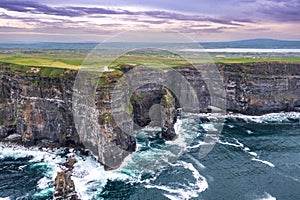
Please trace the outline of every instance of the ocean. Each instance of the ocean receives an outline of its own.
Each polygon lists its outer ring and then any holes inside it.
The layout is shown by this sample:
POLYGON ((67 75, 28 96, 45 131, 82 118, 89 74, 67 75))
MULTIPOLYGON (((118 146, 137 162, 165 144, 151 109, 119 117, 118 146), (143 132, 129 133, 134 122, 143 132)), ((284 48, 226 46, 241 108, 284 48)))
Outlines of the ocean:
POLYGON ((77 160, 72 175, 77 192, 83 200, 95 199, 158 200, 170 199, 175 200, 198 199, 255 200, 272 199, 296 200, 300 199, 300 113, 290 112, 288 113, 274 113, 261 116, 248 116, 237 114, 231 114, 226 116, 205 114, 199 115, 185 113, 182 118, 176 124, 176 131, 179 136, 175 141, 166 142, 160 138, 160 129, 155 127, 147 127, 134 133, 137 139, 138 150, 127 158, 119 169, 112 171, 105 171, 92 155, 84 155, 71 149, 52 149, 33 147, 29 148, 0 142, 0 199, 12 200, 37 199, 52 199, 54 187, 54 179, 57 172, 61 171, 60 164, 64 163, 69 155, 74 155, 77 160), (215 132, 221 127, 218 122, 221 117, 224 121, 220 134, 207 134, 211 132, 215 132))

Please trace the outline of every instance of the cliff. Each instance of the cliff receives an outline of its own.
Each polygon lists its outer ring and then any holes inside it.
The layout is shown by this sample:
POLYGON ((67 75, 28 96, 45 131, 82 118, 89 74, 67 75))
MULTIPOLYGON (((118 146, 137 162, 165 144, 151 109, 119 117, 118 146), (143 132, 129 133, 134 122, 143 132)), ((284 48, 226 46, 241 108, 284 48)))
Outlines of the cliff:
POLYGON ((250 115, 259 115, 273 112, 290 111, 300 111, 300 64, 276 63, 267 63, 232 64, 222 65, 218 65, 220 71, 223 78, 224 85, 227 95, 227 110, 230 111, 250 115))
MULTIPOLYGON (((64 69, 57 69, 21 67, 16 67, 9 64, 2 63, 0 67, 0 139, 19 142, 25 145, 60 146, 87 147, 81 141, 74 124, 72 109, 72 102, 73 86, 76 75, 75 71, 64 69)), ((246 64, 217 64, 226 93, 227 111, 253 115, 258 115, 271 112, 290 111, 300 111, 300 64, 278 63, 248 63, 246 64)), ((134 122, 138 127, 125 120, 121 123, 129 126, 129 131, 153 123, 162 127, 162 137, 171 141, 176 137, 173 125, 176 121, 176 108, 181 107, 182 102, 186 102, 188 108, 205 112, 210 112, 210 94, 200 72, 189 66, 177 68, 177 72, 181 74, 195 90, 197 99, 191 96, 191 91, 176 78, 170 82, 174 83, 173 92, 165 87, 158 84, 150 84, 137 88, 133 93, 127 106, 128 115, 132 117, 134 122), (164 107, 164 112, 151 118, 151 113, 161 112, 164 107), (154 105, 162 106, 156 111, 154 105), (195 102, 199 104, 196 108, 192 106, 195 102), (179 96, 174 96, 174 91, 179 96)), ((128 154, 135 151, 136 145, 134 136, 120 128, 113 118, 111 109, 113 102, 111 91, 118 92, 114 87, 122 75, 133 67, 125 66, 117 73, 106 73, 101 79, 96 90, 95 104, 98 109, 97 113, 98 123, 101 128, 101 133, 94 133, 110 143, 103 143, 102 147, 97 146, 98 141, 91 137, 91 145, 93 153, 98 156, 100 162, 105 165, 107 169, 117 168, 128 154), (105 145, 111 143, 124 151, 119 156, 117 160, 107 165, 108 160, 112 155, 112 150, 105 145)), ((160 77, 166 76, 169 72, 163 71, 160 77)), ((136 72, 135 76, 140 75, 136 72)))
POLYGON ((72 107, 72 99, 71 99, 73 84, 75 76, 68 70, 60 70, 61 76, 50 76, 37 73, 29 67, 25 67, 21 70, 12 70, 12 64, 1 64, 0 73, 0 138, 4 138, 10 135, 12 140, 22 140, 23 144, 28 145, 40 145, 55 146, 59 144, 63 146, 67 146, 79 144, 79 139, 73 122, 71 109, 72 107))

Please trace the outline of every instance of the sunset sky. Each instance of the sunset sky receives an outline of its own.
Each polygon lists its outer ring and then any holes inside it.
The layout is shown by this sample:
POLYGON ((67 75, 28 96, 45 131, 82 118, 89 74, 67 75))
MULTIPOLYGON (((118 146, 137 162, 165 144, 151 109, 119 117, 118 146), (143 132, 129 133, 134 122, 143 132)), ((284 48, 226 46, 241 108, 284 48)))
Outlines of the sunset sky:
POLYGON ((15 0, 0 0, 0 42, 14 42, 18 41, 33 42, 40 42, 44 41, 53 42, 75 42, 100 41, 120 32, 130 30, 139 30, 143 31, 151 29, 165 32, 174 31, 183 33, 198 41, 204 42, 209 41, 225 41, 258 38, 266 38, 296 40, 300 40, 300 0, 294 0, 211 0, 207 1, 197 0, 143 0, 112 0, 108 1, 98 0, 36 0, 31 1, 15 0))

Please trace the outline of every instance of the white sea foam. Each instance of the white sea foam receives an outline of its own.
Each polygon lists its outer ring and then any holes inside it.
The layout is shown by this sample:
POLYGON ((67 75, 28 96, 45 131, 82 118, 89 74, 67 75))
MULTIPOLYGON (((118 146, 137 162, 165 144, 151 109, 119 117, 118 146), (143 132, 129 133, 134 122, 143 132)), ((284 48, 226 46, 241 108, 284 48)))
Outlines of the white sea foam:
POLYGON ((240 114, 230 114, 223 116, 225 117, 240 118, 245 120, 245 121, 258 123, 262 123, 279 122, 287 122, 291 120, 289 119, 300 119, 300 113, 298 112, 283 112, 279 113, 271 113, 259 116, 252 116, 240 114))
POLYGON ((253 152, 248 152, 249 154, 255 157, 259 156, 258 155, 257 153, 253 152))
POLYGON ((37 185, 39 189, 44 189, 48 188, 51 184, 53 180, 51 180, 51 179, 47 177, 45 177, 41 178, 38 182, 37 185))
POLYGON ((203 169, 207 168, 201 163, 199 163, 201 162, 192 156, 188 154, 187 153, 187 157, 189 157, 199 168, 203 169))
POLYGON ((201 141, 200 141, 195 145, 186 147, 188 148, 186 149, 193 149, 198 148, 208 143, 201 141))
POLYGON ((171 141, 167 141, 166 143, 170 145, 176 144, 177 145, 181 147, 182 148, 186 148, 189 142, 187 139, 189 139, 189 135, 185 133, 183 126, 182 128, 183 122, 183 120, 177 120, 177 121, 174 126, 174 129, 176 133, 179 136, 175 139, 177 140, 171 141))
MULTIPOLYGON (((244 149, 243 147, 244 151, 248 151, 250 153, 249 150, 250 152, 250 148, 248 147, 244 147, 244 149)), ((253 153, 254 153, 254 152, 253 151, 253 153)))
POLYGON ((101 192, 102 188, 104 187, 108 180, 125 180, 129 178, 129 176, 125 174, 119 173, 121 172, 117 170, 115 171, 105 171, 103 167, 96 160, 91 157, 81 158, 83 157, 76 156, 77 163, 74 164, 74 168, 72 172, 72 179, 74 182, 76 191, 82 200, 87 200, 91 199, 94 193, 95 192, 90 192, 89 190, 92 186, 97 187, 92 189, 98 189, 98 192, 101 192))
POLYGON ((174 199, 179 200, 185 200, 198 197, 200 193, 204 191, 208 188, 208 184, 206 178, 201 175, 193 165, 193 164, 182 161, 178 161, 177 163, 173 164, 170 163, 171 166, 177 166, 182 167, 191 171, 196 182, 185 185, 180 184, 178 187, 161 185, 145 185, 146 188, 152 188, 166 191, 168 193, 163 195, 172 200, 174 199))
POLYGON ((262 194, 262 196, 257 198, 256 200, 276 200, 276 197, 271 196, 269 193, 265 192, 263 196, 262 194))
POLYGON ((10 200, 10 198, 8 197, 3 197, 5 198, 0 198, 0 200, 10 200))
POLYGON ((225 141, 227 142, 221 141, 223 140, 218 140, 218 143, 225 145, 231 146, 239 148, 243 148, 245 146, 237 140, 235 138, 236 143, 232 143, 225 141))
POLYGON ((23 170, 27 165, 23 165, 21 166, 18 167, 19 170, 23 170))
POLYGON ((260 162, 267 165, 271 167, 275 167, 276 166, 272 163, 268 161, 263 160, 255 158, 252 158, 253 162, 254 161, 260 162))
POLYGON ((203 124, 201 125, 204 129, 204 130, 208 131, 212 131, 215 132, 219 130, 213 125, 215 124, 208 123, 207 124, 203 124))
MULTIPOLYGON (((247 115, 235 113, 226 114, 214 113, 213 114, 211 113, 206 114, 204 113, 197 114, 193 113, 185 113, 184 115, 188 117, 191 116, 197 116, 202 117, 213 118, 221 120, 223 119, 224 120, 227 118, 239 118, 244 120, 247 122, 261 123, 280 122, 289 122, 291 118, 292 119, 300 119, 300 112, 281 112, 279 113, 271 113, 257 116, 253 115, 247 115)), ((229 125, 229 127, 232 127, 234 125, 229 125)))
MULTIPOLYGON (((36 196, 40 196, 44 194, 48 194, 48 193, 53 191, 53 180, 55 179, 57 172, 61 171, 59 164, 64 162, 65 160, 59 156, 56 156, 60 149, 53 149, 53 150, 45 148, 41 149, 37 147, 26 147, 13 144, 5 143, 0 143, 0 155, 2 158, 7 157, 11 157, 16 159, 21 158, 32 156, 32 159, 28 161, 34 165, 47 165, 47 172, 45 172, 44 177, 39 180, 37 184, 37 189, 41 190, 33 195, 36 196)), ((19 169, 22 170, 26 165, 22 166, 20 166, 19 169)))

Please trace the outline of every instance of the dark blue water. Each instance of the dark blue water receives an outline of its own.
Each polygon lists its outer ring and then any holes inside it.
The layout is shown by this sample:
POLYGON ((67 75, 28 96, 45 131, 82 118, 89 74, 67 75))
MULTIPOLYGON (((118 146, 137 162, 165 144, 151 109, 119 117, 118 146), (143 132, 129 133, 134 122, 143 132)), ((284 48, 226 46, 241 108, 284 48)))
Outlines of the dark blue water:
POLYGON ((251 117, 238 115, 222 117, 225 121, 221 135, 208 135, 209 131, 216 131, 221 125, 211 122, 199 123, 199 115, 187 115, 177 124, 176 131, 181 135, 175 142, 165 142, 159 138, 159 128, 147 128, 135 133, 138 141, 138 152, 132 154, 118 170, 105 172, 93 157, 86 157, 71 151, 27 149, 20 147, 14 147, 2 145, 0 149, 0 197, 14 199, 52 199, 53 181, 57 171, 59 171, 59 163, 63 162, 69 154, 75 155, 78 161, 73 172, 73 178, 78 192, 83 199, 234 199, 277 199, 296 200, 300 199, 300 113, 282 113, 266 115, 259 117, 251 117), (207 146, 212 147, 210 152, 204 153, 207 146), (206 139, 211 136, 213 140, 206 139))

